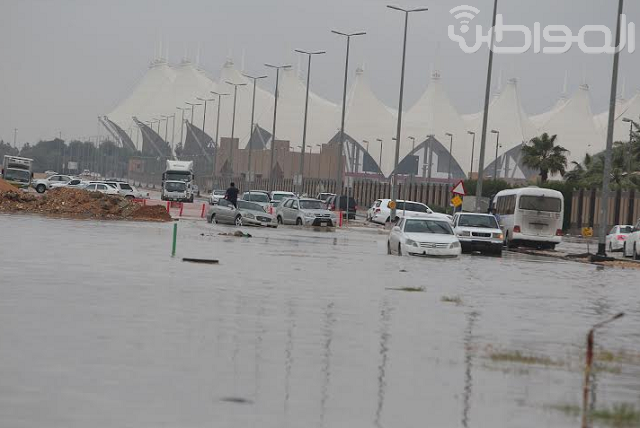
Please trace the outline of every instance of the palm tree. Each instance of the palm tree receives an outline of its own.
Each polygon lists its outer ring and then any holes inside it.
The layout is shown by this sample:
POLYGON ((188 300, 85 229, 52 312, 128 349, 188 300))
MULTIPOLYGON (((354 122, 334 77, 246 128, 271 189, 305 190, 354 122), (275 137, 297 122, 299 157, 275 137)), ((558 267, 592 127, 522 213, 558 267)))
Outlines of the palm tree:
POLYGON ((554 174, 559 173, 564 176, 567 165, 567 159, 565 154, 568 150, 560 146, 554 145, 557 135, 550 136, 545 132, 539 137, 535 137, 522 147, 522 164, 530 168, 540 170, 541 183, 545 183, 548 179, 549 173, 554 174))

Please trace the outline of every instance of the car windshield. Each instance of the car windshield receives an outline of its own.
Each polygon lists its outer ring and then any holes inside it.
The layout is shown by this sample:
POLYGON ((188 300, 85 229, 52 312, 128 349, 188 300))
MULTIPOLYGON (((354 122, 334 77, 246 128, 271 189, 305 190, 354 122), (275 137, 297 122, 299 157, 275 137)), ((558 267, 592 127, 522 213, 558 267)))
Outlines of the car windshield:
POLYGON ((167 191, 176 191, 180 192, 186 190, 186 184, 182 182, 165 182, 165 187, 167 191))
POLYGON ((260 205, 255 203, 241 200, 242 201, 238 201, 238 208, 241 209, 253 211, 257 211, 264 212, 264 208, 260 205))
POLYGON ((414 212, 424 213, 428 213, 428 208, 424 205, 418 203, 410 202, 405 202, 399 201, 396 205, 396 210, 398 211, 402 211, 404 210, 414 212))
POLYGON ((487 228, 491 228, 495 229, 499 228, 496 220, 494 216, 490 215, 466 215, 462 214, 458 221, 458 226, 466 227, 487 228))
POLYGON ((405 221, 405 226, 404 231, 408 233, 422 233, 439 234, 452 235, 453 232, 448 222, 443 221, 427 219, 409 219, 405 221))
POLYGON ((300 203, 300 208, 303 209, 310 209, 312 210, 323 209, 323 205, 321 201, 315 200, 301 200, 300 203))
POLYGON ((129 184, 125 183, 121 183, 120 186, 121 189, 124 190, 133 190, 133 189, 129 184))
POLYGON ((561 212, 562 201, 558 198, 552 197, 538 196, 528 195, 524 195, 520 197, 519 208, 525 210, 541 211, 550 212, 561 212))
POLYGON ((263 193, 255 192, 257 193, 245 193, 243 197, 244 200, 256 202, 263 202, 267 203, 271 201, 267 194, 263 193))
POLYGON ((6 169, 4 179, 19 182, 24 182, 28 183, 32 174, 28 170, 16 169, 6 169))
POLYGON ((631 226, 620 226, 620 233, 632 233, 633 231, 633 227, 631 226))
POLYGON ((280 201, 285 198, 293 197, 293 194, 289 193, 274 193, 272 199, 275 201, 280 201))
POLYGON ((225 196, 226 192, 225 190, 214 190, 213 195, 216 196, 225 196))

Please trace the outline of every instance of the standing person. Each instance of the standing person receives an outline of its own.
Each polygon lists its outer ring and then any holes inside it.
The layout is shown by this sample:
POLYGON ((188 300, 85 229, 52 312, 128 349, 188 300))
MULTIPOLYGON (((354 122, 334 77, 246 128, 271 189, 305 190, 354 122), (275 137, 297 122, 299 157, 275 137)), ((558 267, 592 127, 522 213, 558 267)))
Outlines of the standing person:
POLYGON ((237 199, 239 191, 238 190, 235 186, 235 182, 231 182, 229 187, 226 191, 225 195, 225 199, 228 200, 237 210, 237 199))

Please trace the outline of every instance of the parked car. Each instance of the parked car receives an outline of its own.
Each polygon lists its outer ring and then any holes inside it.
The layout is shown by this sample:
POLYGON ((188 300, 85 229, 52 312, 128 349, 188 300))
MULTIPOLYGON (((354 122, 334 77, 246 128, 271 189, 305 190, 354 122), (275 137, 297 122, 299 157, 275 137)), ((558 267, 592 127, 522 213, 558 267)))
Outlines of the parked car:
POLYGON ((271 227, 277 228, 277 223, 274 216, 266 212, 263 206, 257 203, 241 200, 238 201, 238 208, 235 208, 230 202, 225 199, 221 199, 215 204, 210 206, 207 215, 207 221, 210 223, 216 222, 230 224, 234 224, 238 226, 249 225, 271 227))
POLYGON ((270 205, 271 199, 269 192, 265 191, 257 190, 252 190, 243 193, 241 199, 247 201, 255 202, 265 207, 267 207, 270 205))
POLYGON ((609 233, 606 237, 606 248, 608 248, 609 252, 622 251, 625 242, 629 234, 633 232, 633 226, 629 225, 616 225, 611 229, 609 233))
POLYGON ((333 193, 321 192, 316 197, 316 199, 326 202, 327 199, 332 196, 337 196, 333 193))
POLYGON ((135 187, 126 182, 120 181, 105 181, 104 183, 116 189, 120 195, 126 198, 131 199, 149 199, 149 193, 147 192, 138 191, 135 187))
POLYGON ((295 198, 296 196, 293 192, 277 191, 273 191, 270 193, 270 197, 272 206, 276 207, 279 203, 285 199, 290 198, 295 198))
POLYGON ((412 255, 437 256, 444 256, 455 257, 461 254, 461 245, 452 228, 449 222, 443 217, 434 215, 427 217, 403 217, 399 219, 397 225, 393 227, 390 233, 387 244, 387 253, 401 255, 405 254, 412 255))
POLYGON ((491 214, 469 213, 456 213, 453 217, 453 229, 461 244, 462 252, 467 252, 478 251, 491 254, 500 255, 502 251, 504 240, 503 234, 495 217, 491 214))
POLYGON ((39 193, 44 193, 45 191, 50 189, 53 183, 66 183, 73 179, 73 176, 59 174, 55 174, 47 177, 48 178, 33 180, 31 186, 39 193))
POLYGON ((347 195, 341 195, 340 198, 339 203, 336 203, 336 195, 332 195, 326 200, 325 205, 326 209, 330 211, 341 211, 343 217, 347 217, 349 219, 356 219, 357 203, 353 197, 349 197, 349 202, 347 206, 347 195))
POLYGON ((224 190, 213 190, 209 198, 209 203, 212 205, 218 203, 219 199, 224 199, 225 194, 226 196, 226 191, 224 190))
POLYGON ((633 228, 632 232, 628 235, 623 245, 623 256, 627 257, 630 256, 636 260, 640 260, 640 218, 633 228))
MULTIPOLYGON (((396 200, 396 216, 404 215, 418 217, 426 217, 434 213, 427 205, 419 202, 400 200, 396 200)), ((384 224, 391 221, 390 215, 391 213, 389 206, 391 199, 377 199, 369 210, 371 210, 370 221, 379 224, 384 224)))
POLYGON ((324 208, 322 201, 316 199, 306 198, 288 198, 280 203, 277 208, 276 213, 277 220, 279 224, 292 224, 301 225, 324 226, 333 226, 337 223, 337 218, 336 214, 324 208))
POLYGON ((73 188, 82 189, 89 183, 78 178, 73 178, 73 179, 67 182, 57 182, 51 183, 50 188, 50 189, 59 188, 73 188))
POLYGON ((92 192, 98 192, 109 195, 120 195, 117 189, 105 183, 88 183, 84 188, 84 190, 92 192))

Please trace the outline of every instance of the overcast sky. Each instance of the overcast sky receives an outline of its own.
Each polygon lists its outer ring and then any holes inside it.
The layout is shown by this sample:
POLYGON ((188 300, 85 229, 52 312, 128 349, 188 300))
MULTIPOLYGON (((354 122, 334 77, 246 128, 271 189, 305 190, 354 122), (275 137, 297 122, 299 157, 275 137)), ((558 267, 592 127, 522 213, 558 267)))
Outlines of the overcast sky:
MULTIPOLYGON (((185 53, 194 60, 200 46, 200 65, 216 76, 226 57, 231 55, 239 68, 244 50, 246 72, 264 73, 263 62, 297 62, 292 49, 325 49, 328 53, 314 62, 312 90, 334 101, 340 101, 344 60, 344 40, 330 33, 330 28, 345 31, 365 30, 368 34, 352 42, 352 66, 364 64, 373 89, 383 102, 397 109, 403 18, 401 13, 387 9, 385 0, 94 0, 3 0, 0 6, 0 139, 13 142, 13 129, 18 128, 18 143, 54 137, 61 131, 64 139, 95 135, 98 131, 96 116, 108 113, 130 93, 147 69, 161 40, 171 62, 179 62, 185 53)), ((487 48, 471 55, 465 54, 447 37, 447 25, 457 23, 448 11, 455 6, 468 3, 481 11, 470 25, 490 25, 492 0, 404 0, 395 4, 412 7, 425 6, 431 10, 410 16, 405 99, 405 108, 410 107, 425 89, 432 69, 439 69, 451 99, 461 113, 473 113, 481 108, 486 76, 487 48)), ((540 113, 552 105, 562 90, 565 72, 569 73, 569 92, 585 80, 590 85, 594 114, 607 109, 610 86, 612 55, 586 55, 574 47, 569 53, 554 56, 530 53, 519 55, 495 55, 494 88, 502 70, 503 80, 517 76, 524 109, 531 114, 540 113)), ((614 29, 618 0, 500 0, 499 11, 507 24, 565 24, 575 33, 585 24, 602 24, 614 29)), ((625 78, 627 99, 640 87, 640 53, 625 53, 621 57, 621 79, 625 78)), ((640 3, 626 0, 625 11, 631 21, 640 23, 640 3)), ((272 82, 264 82, 270 90, 272 82)))

